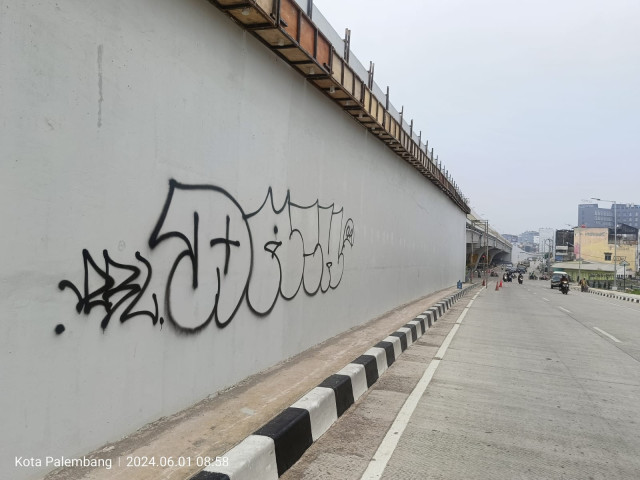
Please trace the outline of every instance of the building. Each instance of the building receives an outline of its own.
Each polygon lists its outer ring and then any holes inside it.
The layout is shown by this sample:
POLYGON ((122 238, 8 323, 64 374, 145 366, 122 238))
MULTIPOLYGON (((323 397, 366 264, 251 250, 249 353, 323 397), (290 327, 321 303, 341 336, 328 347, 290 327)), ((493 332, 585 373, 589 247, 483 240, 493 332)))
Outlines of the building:
POLYGON ((608 228, 574 228, 574 250, 575 258, 581 265, 590 264, 600 264, 611 265, 611 272, 613 272, 613 265, 617 267, 618 278, 625 276, 635 276, 637 269, 638 245, 638 229, 627 225, 619 225, 618 229, 608 228), (617 233, 617 242, 613 241, 617 233))
POLYGON ((534 238, 538 236, 538 232, 534 231, 527 231, 522 233, 521 233, 518 238, 519 242, 524 245, 529 245, 533 246, 536 243, 534 238))
POLYGON ((616 203, 607 208, 600 208, 598 204, 578 204, 578 225, 590 228, 604 227, 613 229, 615 221, 619 224, 623 223, 640 230, 640 205, 632 204, 620 204, 616 203))
POLYGON ((617 221, 618 225, 623 224, 633 227, 636 229, 640 229, 640 205, 630 204, 616 204, 616 213, 617 221))
POLYGON ((553 271, 566 271, 571 282, 576 282, 583 278, 587 281, 589 286, 596 288, 610 289, 613 285, 613 265, 601 262, 585 262, 573 261, 553 263, 553 271))
POLYGON ((555 260, 562 262, 572 260, 574 257, 574 231, 565 229, 566 230, 556 230, 555 237, 555 260))
POLYGON ((518 243, 518 237, 517 235, 507 234, 502 234, 503 238, 504 238, 512 244, 514 245, 518 243))

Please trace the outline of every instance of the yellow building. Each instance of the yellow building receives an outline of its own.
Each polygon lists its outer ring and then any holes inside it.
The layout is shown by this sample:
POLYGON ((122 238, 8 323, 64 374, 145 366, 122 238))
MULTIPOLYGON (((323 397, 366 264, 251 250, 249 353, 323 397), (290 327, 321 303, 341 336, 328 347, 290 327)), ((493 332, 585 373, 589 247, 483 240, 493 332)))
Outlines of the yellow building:
POLYGON ((618 233, 618 238, 617 245, 614 245, 614 234, 607 228, 574 228, 574 251, 576 259, 586 262, 611 265, 611 271, 613 271, 614 262, 617 266, 617 272, 619 278, 625 275, 630 275, 635 276, 636 272, 637 259, 638 239, 637 235, 631 236, 618 233))

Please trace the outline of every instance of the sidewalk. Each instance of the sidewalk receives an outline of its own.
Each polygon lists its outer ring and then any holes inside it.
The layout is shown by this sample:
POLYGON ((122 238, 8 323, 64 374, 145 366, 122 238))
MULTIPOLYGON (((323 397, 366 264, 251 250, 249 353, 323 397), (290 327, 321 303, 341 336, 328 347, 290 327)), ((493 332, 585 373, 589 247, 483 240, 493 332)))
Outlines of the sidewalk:
POLYGON ((113 468, 72 468, 60 469, 48 474, 45 480, 160 479, 185 480, 228 451, 320 383, 384 338, 442 299, 460 291, 454 286, 426 296, 414 302, 397 308, 367 323, 328 340, 288 360, 246 379, 232 388, 172 416, 158 420, 120 441, 107 445, 101 449, 86 455, 87 458, 112 459, 113 468))

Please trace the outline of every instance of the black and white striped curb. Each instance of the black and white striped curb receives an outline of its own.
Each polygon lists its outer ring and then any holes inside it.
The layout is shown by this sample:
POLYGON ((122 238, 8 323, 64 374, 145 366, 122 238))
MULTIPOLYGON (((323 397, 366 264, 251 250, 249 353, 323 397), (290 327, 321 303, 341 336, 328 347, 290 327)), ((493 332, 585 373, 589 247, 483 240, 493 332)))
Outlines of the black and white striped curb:
POLYGON ((640 303, 640 296, 636 295, 629 295, 617 293, 611 291, 605 290, 606 291, 594 289, 590 288, 587 293, 589 293, 604 296, 609 298, 620 299, 618 300, 629 301, 635 303, 640 303))
POLYGON ((307 449, 352 405, 363 395, 409 346, 415 342, 458 300, 470 290, 479 285, 475 283, 443 299, 376 344, 335 374, 330 376, 292 405, 222 456, 217 463, 223 465, 209 465, 206 469, 191 477, 190 480, 265 480, 276 479, 296 463, 307 449))

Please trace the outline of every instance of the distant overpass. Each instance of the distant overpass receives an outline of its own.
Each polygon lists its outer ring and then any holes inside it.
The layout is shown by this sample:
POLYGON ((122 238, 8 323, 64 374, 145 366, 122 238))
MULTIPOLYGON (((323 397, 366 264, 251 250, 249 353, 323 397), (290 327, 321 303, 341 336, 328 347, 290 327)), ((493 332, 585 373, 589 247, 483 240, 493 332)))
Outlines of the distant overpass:
POLYGON ((482 268, 486 264, 499 263, 511 261, 512 249, 512 244, 504 238, 495 230, 491 226, 488 220, 482 219, 473 210, 467 215, 466 238, 466 264, 467 272, 482 268), (484 259, 488 257, 488 262, 484 259))

